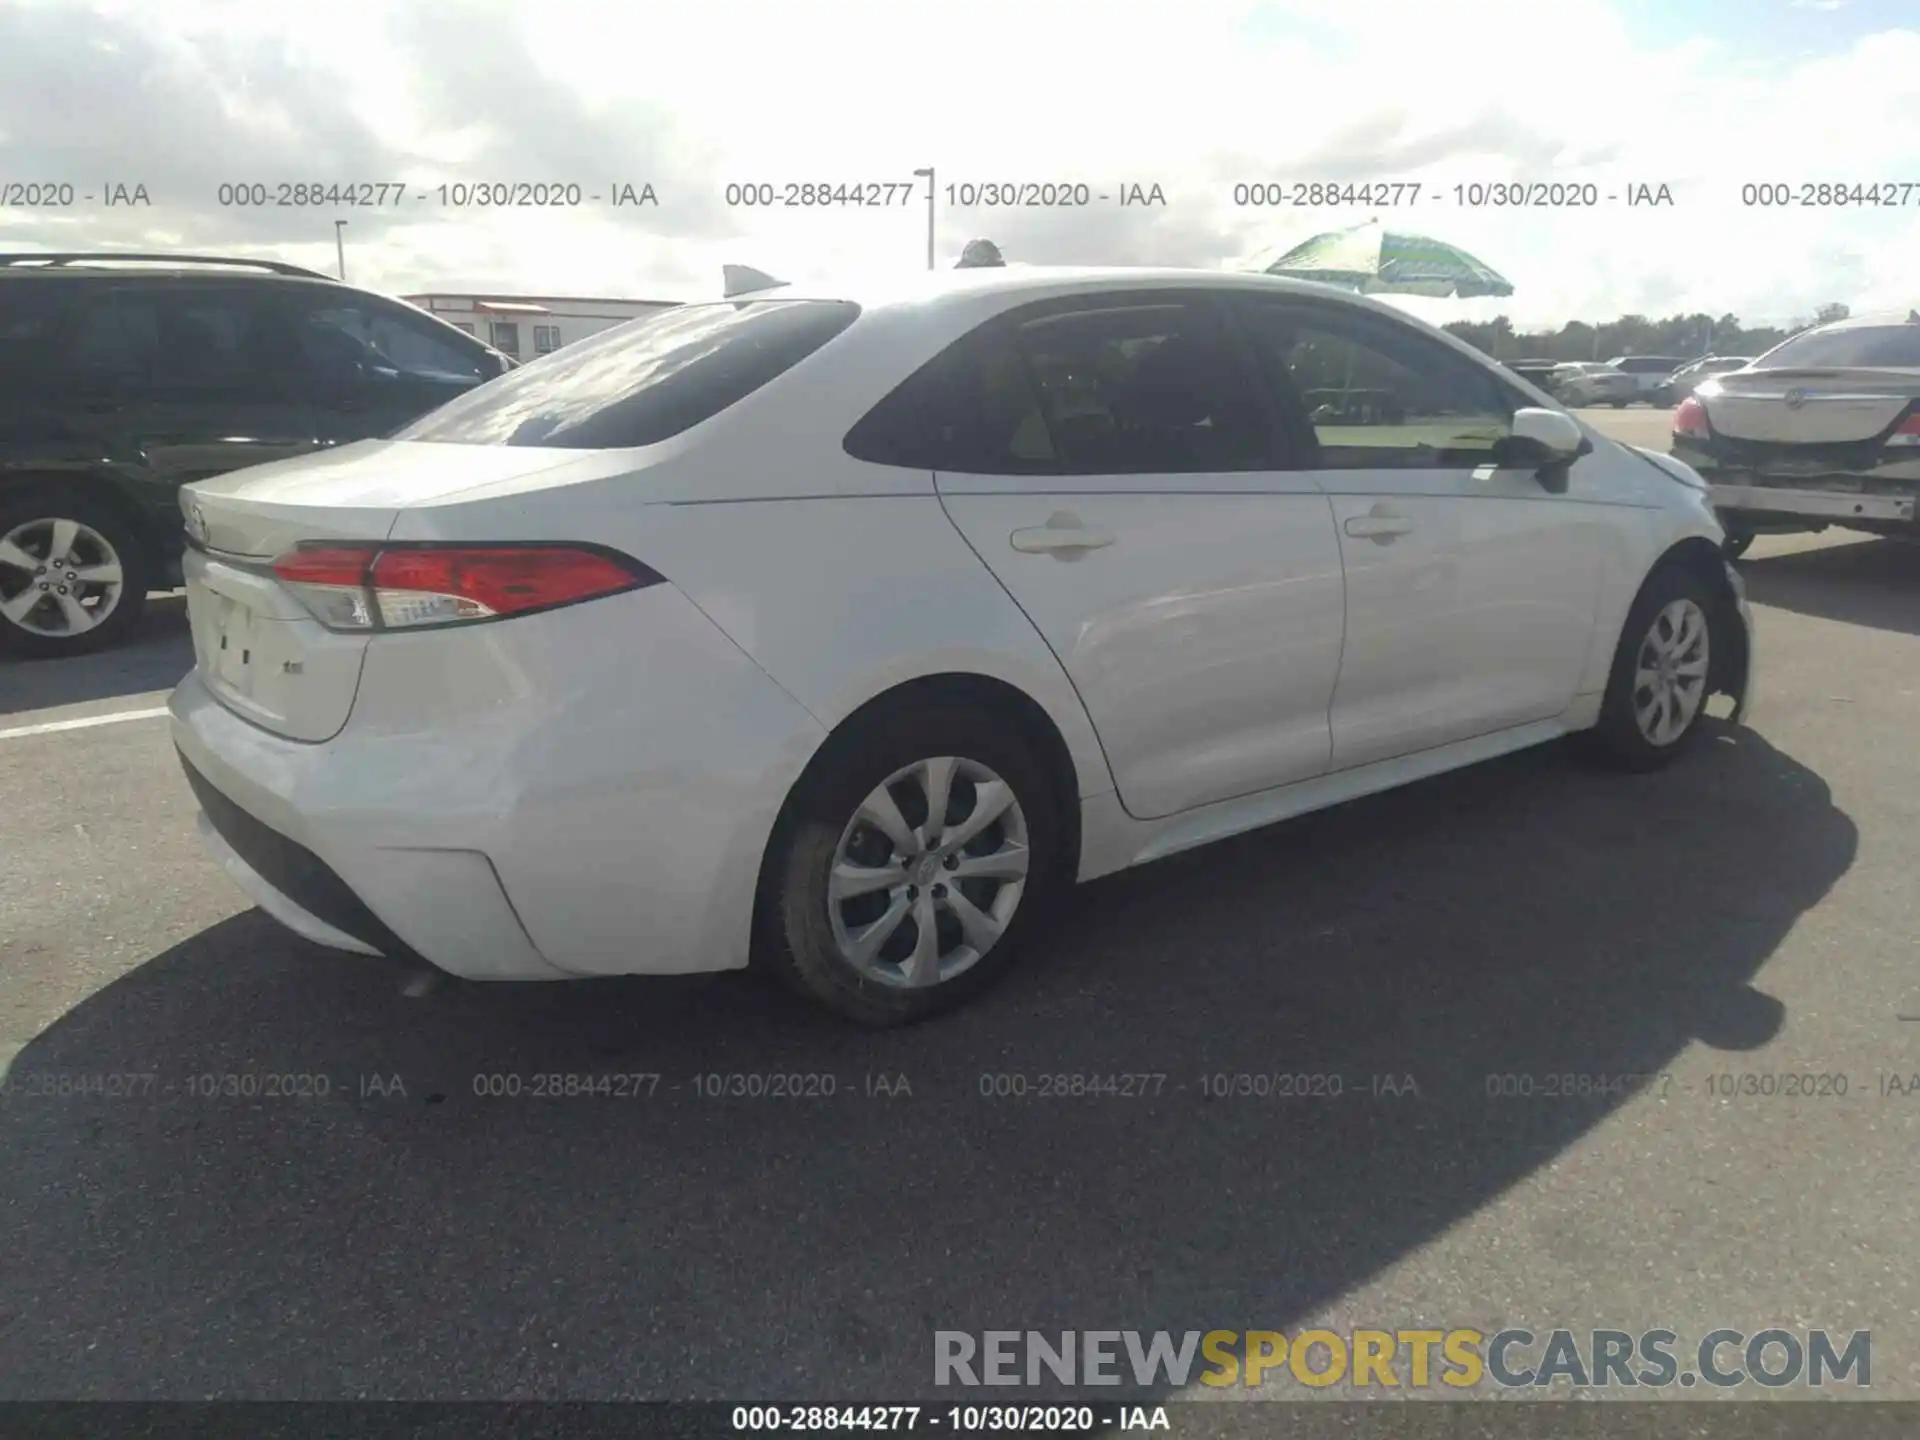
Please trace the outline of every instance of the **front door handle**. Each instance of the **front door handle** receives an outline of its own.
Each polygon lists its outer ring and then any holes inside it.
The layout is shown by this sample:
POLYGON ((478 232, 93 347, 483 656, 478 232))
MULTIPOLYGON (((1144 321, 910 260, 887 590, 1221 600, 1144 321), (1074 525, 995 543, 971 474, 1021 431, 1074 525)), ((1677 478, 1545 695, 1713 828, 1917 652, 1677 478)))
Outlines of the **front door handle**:
POLYGON ((1381 544, 1389 544, 1396 538, 1415 529, 1413 521, 1383 503, 1375 505, 1369 515, 1349 517, 1343 527, 1346 534, 1352 537, 1372 539, 1381 544))
POLYGON ((1074 559, 1086 551, 1105 547, 1115 543, 1115 536, 1109 532, 1083 526, 1077 516, 1062 511, 1051 516, 1045 526, 1020 529, 1011 533, 1010 542, 1015 550, 1025 553, 1051 553, 1063 559, 1074 559))

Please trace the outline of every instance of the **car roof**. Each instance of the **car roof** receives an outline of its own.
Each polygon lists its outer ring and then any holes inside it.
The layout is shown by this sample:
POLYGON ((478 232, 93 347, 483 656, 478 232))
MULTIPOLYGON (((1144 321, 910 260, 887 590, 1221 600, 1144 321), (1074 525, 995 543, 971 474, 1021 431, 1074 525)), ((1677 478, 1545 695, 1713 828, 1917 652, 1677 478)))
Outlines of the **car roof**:
POLYGON ((288 278, 337 284, 333 277, 286 262, 253 257, 216 256, 186 252, 95 251, 91 252, 36 251, 32 252, 0 252, 0 276, 78 276, 97 277, 102 275, 233 276, 288 278))
POLYGON ((724 303, 784 299, 853 301, 865 310, 930 305, 995 296, 1032 300, 1091 292, 1157 288, 1230 289, 1255 294, 1278 295, 1343 302, 1403 320, 1412 319, 1409 313, 1340 286, 1240 271, 1166 267, 1020 266, 868 274, 813 282, 797 282, 736 295, 724 303))
POLYGON ((262 272, 221 271, 181 267, 112 268, 99 266, 75 266, 56 269, 0 269, 0 282, 11 281, 26 283, 30 278, 41 283, 110 282, 134 286, 158 284, 191 284, 197 286, 302 286, 358 294, 371 293, 326 277, 313 278, 262 272))
POLYGON ((1862 328, 1886 328, 1913 324, 1920 325, 1920 310, 1904 312, 1885 312, 1849 317, 1812 328, 1825 332, 1862 328))

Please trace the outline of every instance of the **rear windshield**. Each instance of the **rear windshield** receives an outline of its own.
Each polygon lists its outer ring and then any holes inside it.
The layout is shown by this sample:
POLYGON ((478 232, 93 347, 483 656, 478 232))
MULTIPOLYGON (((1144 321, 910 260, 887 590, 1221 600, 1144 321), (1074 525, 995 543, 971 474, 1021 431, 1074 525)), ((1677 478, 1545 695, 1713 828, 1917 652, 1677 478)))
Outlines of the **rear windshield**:
POLYGON ((455 399, 393 435, 397 440, 576 449, 627 448, 662 442, 721 412, 779 376, 845 330, 860 313, 856 303, 832 301, 759 300, 683 306, 624 325, 568 346, 455 399))
POLYGON ((1866 326, 1807 333, 1789 339, 1761 358, 1765 368, 1797 368, 1920 367, 1920 324, 1899 324, 1884 326, 1866 326))
POLYGON ((1668 374, 1684 362, 1677 359, 1662 357, 1624 357, 1613 362, 1613 367, 1626 373, 1647 374, 1668 374))

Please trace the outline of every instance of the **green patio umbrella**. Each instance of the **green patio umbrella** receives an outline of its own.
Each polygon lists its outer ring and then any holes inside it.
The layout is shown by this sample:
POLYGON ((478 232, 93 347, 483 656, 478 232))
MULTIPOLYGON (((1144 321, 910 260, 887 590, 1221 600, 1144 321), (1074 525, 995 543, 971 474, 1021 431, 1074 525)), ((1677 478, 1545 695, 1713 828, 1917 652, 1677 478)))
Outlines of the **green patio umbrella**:
POLYGON ((1350 229, 1316 235, 1269 260, 1262 256, 1249 267, 1257 272, 1339 285, 1368 294, 1390 294, 1446 298, 1465 298, 1512 295, 1513 286, 1484 263, 1455 246, 1428 236, 1384 229, 1376 219, 1350 229))

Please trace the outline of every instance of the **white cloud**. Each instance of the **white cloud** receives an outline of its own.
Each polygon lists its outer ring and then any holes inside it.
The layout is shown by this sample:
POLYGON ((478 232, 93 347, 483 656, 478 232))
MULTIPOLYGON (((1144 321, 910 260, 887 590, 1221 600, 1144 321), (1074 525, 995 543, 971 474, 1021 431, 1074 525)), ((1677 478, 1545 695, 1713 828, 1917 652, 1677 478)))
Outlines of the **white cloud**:
POLYGON ((0 214, 0 243, 85 245, 178 235, 183 243, 260 247, 329 267, 334 211, 238 213, 212 203, 222 180, 478 179, 656 183, 658 211, 449 214, 414 202, 401 212, 349 215, 352 278, 398 291, 476 284, 546 293, 693 294, 715 286, 721 261, 743 261, 798 278, 844 266, 908 268, 924 263, 924 202, 880 211, 750 211, 721 204, 727 181, 905 181, 931 163, 941 179, 1160 184, 1166 209, 954 212, 939 217, 945 256, 973 234, 993 235, 1014 259, 1209 264, 1366 217, 1366 211, 1234 209, 1235 180, 1404 180, 1422 184, 1424 203, 1389 220, 1457 242, 1511 278, 1513 299, 1417 307, 1441 318, 1510 313, 1519 323, 1695 309, 1780 321, 1837 298, 1860 310, 1920 301, 1910 259, 1920 244, 1920 31, 1891 31, 1785 63, 1760 60, 1738 35, 1650 44, 1602 0, 1493 0, 1462 10, 1414 0, 1342 0, 1338 5, 980 0, 964 6, 857 0, 803 7, 745 1, 509 4, 357 0, 244 6, 201 0, 119 0, 93 9, 26 3, 0 21, 0 178, 151 178, 154 213, 0 214), (1604 197, 1638 183, 1671 187, 1672 208, 1474 209, 1456 203, 1454 184, 1519 179, 1593 184, 1604 197), (1742 206, 1743 183, 1906 183, 1908 206, 1873 210, 1742 206))

